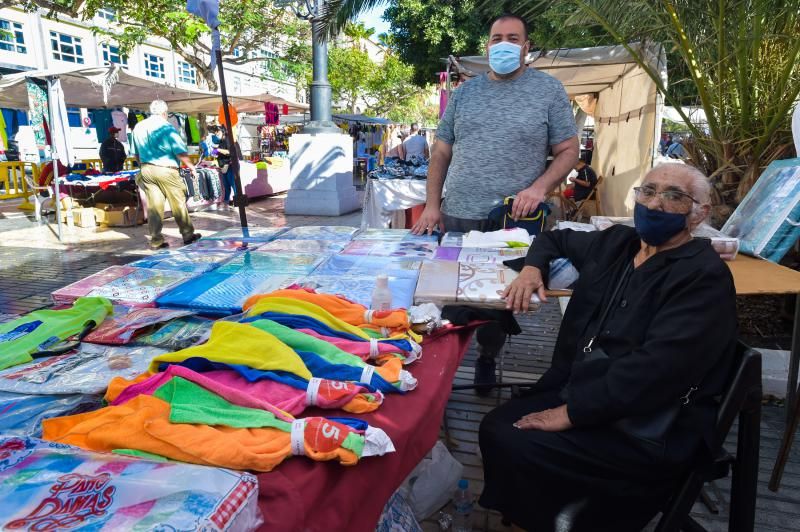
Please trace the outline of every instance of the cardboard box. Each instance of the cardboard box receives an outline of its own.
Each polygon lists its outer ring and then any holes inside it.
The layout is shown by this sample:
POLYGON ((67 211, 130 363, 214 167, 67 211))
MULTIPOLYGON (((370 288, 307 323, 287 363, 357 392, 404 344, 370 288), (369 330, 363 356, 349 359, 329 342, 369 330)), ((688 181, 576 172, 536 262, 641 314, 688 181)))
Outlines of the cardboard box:
POLYGON ((137 207, 134 205, 119 205, 105 204, 97 203, 94 209, 95 216, 98 224, 109 226, 129 227, 132 226, 144 224, 144 215, 143 210, 139 207, 137 216, 137 207))
MULTIPOLYGON (((97 224, 95 210, 94 208, 73 207, 71 210, 74 226, 84 228, 94 228, 97 224)), ((61 217, 63 223, 67 223, 69 211, 65 210, 62 210, 61 217)))

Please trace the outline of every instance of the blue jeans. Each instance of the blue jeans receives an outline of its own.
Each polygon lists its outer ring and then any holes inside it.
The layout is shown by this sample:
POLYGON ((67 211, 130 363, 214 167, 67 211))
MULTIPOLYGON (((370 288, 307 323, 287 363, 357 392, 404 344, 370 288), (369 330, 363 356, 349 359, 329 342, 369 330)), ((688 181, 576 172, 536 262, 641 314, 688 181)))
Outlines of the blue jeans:
POLYGON ((227 202, 231 201, 231 193, 235 194, 235 182, 234 171, 231 165, 229 165, 228 170, 222 174, 222 178, 224 189, 224 200, 227 204, 227 202))

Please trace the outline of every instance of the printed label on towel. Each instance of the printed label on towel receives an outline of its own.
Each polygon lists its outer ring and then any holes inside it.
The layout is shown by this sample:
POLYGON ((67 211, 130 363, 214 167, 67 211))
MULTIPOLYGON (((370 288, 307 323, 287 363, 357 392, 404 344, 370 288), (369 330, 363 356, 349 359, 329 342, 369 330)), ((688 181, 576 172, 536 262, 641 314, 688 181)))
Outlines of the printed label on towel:
POLYGON ((6 523, 4 529, 50 530, 57 529, 74 528, 106 515, 108 508, 113 504, 116 487, 110 484, 111 476, 107 472, 94 476, 72 473, 60 476, 54 485, 49 488, 50 496, 46 497, 25 517, 6 523))
POLYGON ((360 381, 367 384, 371 383, 371 382, 375 369, 373 366, 364 366, 361 376, 360 381))
POLYGON ((369 356, 372 360, 379 357, 380 353, 379 347, 377 339, 370 339, 369 341, 370 347, 370 351, 369 356))
POLYGON ((411 346, 412 351, 415 355, 419 355, 422 351, 422 347, 416 342, 412 340, 408 340, 411 346))
POLYGON ((305 431, 306 419, 297 419, 292 422, 290 440, 291 438, 291 451, 292 455, 299 456, 305 455, 305 447, 304 443, 305 437, 304 433, 305 431))
POLYGON ((349 429, 343 425, 325 418, 315 417, 306 419, 306 439, 311 447, 316 451, 321 452, 330 452, 340 447, 349 433, 349 429))
POLYGON ((318 400, 320 385, 323 379, 312 377, 309 381, 306 393, 306 404, 313 406, 318 404, 317 402, 318 400))

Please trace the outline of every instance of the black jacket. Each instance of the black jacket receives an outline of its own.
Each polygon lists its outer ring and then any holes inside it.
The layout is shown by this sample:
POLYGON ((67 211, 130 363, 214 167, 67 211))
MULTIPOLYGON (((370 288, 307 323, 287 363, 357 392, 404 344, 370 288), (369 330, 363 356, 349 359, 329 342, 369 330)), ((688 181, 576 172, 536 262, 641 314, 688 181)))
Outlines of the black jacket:
POLYGON ((103 173, 115 173, 123 170, 126 155, 124 147, 122 143, 118 141, 115 137, 111 136, 104 140, 100 146, 99 153, 103 166, 103 173))
POLYGON ((555 348, 552 366, 540 380, 538 390, 566 388, 568 415, 575 426, 605 425, 624 418, 658 412, 678 402, 691 386, 698 386, 689 407, 683 408, 671 436, 681 441, 688 452, 701 437, 710 443, 716 414, 715 396, 720 394, 729 374, 737 337, 735 290, 731 273, 707 240, 695 239, 677 248, 656 254, 634 270, 622 288, 594 345, 600 345, 608 355, 606 359, 583 362, 583 347, 597 331, 600 318, 621 275, 640 247, 640 240, 634 228, 615 226, 599 232, 554 231, 543 233, 537 237, 524 263, 537 267, 547 276, 550 259, 566 256, 581 273, 565 314, 555 348))

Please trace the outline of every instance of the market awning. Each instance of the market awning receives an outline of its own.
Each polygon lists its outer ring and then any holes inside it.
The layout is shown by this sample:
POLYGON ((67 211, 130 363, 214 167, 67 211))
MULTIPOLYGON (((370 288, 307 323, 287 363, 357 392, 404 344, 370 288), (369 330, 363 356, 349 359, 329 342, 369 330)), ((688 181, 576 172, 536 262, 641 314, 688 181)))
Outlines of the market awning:
MULTIPOLYGON (((91 108, 128 107, 146 111, 151 101, 157 98, 166 101, 173 112, 216 114, 221 104, 221 95, 208 91, 171 86, 131 74, 116 65, 111 66, 31 71, 0 77, 0 107, 24 109, 28 107, 28 98, 25 83, 26 78, 44 79, 55 76, 60 77, 66 102, 69 106, 91 108)), ((264 112, 264 102, 270 102, 281 106, 286 104, 291 112, 307 110, 310 106, 265 93, 245 96, 230 96, 229 100, 241 112, 264 112)))
POLYGON ((335 114, 333 116, 334 120, 338 120, 350 122, 357 122, 365 124, 392 125, 392 121, 384 118, 372 117, 362 114, 335 114))

